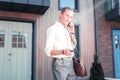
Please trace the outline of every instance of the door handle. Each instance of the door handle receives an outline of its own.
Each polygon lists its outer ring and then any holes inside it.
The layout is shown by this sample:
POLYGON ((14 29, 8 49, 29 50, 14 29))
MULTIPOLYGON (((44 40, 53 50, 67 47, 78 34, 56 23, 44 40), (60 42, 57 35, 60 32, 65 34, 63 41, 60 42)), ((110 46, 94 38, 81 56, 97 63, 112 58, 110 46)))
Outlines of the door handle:
POLYGON ((10 56, 13 54, 9 53, 9 57, 10 56))

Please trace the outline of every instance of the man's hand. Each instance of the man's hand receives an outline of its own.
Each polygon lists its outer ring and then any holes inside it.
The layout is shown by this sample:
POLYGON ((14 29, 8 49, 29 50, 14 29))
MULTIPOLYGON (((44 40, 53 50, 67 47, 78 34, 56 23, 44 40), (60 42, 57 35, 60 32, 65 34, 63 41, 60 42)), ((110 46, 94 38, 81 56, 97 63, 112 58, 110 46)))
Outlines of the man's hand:
POLYGON ((72 57, 73 55, 72 50, 68 49, 64 49, 64 54, 67 56, 72 57))
POLYGON ((68 25, 68 30, 69 28, 70 33, 74 33, 75 31, 74 30, 75 28, 73 23, 71 21, 68 25))

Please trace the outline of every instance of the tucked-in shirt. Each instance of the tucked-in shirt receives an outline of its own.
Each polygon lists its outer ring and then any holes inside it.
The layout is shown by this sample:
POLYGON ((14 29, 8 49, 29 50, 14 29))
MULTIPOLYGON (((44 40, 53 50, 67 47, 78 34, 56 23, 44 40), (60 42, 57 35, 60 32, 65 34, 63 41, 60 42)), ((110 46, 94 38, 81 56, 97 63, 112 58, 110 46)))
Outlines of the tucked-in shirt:
MULTIPOLYGON (((52 51, 50 50, 54 50, 52 49, 57 50, 69 49, 73 50, 74 47, 73 47, 69 33, 67 29, 67 28, 64 27, 60 22, 56 22, 55 24, 48 28, 46 35, 46 42, 45 53, 49 56, 57 58, 61 58, 68 57, 68 56, 62 54, 58 55, 52 56, 50 52, 52 51)), ((72 57, 74 54, 75 53, 72 53, 72 57)))

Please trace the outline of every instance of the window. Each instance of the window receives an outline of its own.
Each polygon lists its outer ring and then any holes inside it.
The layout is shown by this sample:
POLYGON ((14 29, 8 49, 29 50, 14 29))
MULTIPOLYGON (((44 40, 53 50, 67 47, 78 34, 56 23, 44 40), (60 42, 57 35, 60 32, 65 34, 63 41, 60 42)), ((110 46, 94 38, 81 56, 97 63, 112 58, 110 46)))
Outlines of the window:
POLYGON ((110 7, 111 3, 110 0, 109 1, 107 0, 104 2, 104 13, 106 13, 110 11, 111 9, 111 5, 110 7))
POLYGON ((5 32, 0 30, 0 47, 4 47, 4 43, 5 39, 4 40, 5 36, 5 32))
POLYGON ((119 6, 119 0, 112 0, 112 9, 120 7, 119 6))
POLYGON ((120 50, 119 49, 119 36, 117 35, 114 36, 115 40, 115 45, 116 49, 120 50))
POLYGON ((24 32, 12 32, 12 47, 15 48, 27 48, 28 46, 28 33, 24 32))
POLYGON ((59 0, 59 9, 63 9, 65 7, 70 7, 76 11, 79 11, 79 0, 59 0))
POLYGON ((78 54, 78 52, 81 53, 80 52, 79 48, 80 49, 79 43, 80 44, 79 40, 80 42, 79 38, 80 38, 79 30, 79 26, 77 25, 75 25, 75 35, 77 42, 75 53, 75 57, 78 57, 80 54, 78 54))
POLYGON ((113 9, 119 8, 119 6, 120 0, 106 0, 104 3, 104 9, 105 13, 106 13, 112 10, 113 9))

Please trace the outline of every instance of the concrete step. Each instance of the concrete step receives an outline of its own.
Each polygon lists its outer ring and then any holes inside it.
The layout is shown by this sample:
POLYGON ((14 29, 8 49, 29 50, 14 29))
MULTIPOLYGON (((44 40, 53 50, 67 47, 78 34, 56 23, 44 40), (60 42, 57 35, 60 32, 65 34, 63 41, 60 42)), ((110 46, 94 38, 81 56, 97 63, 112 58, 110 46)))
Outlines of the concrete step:
POLYGON ((120 80, 120 79, 114 78, 105 78, 105 80, 120 80))

